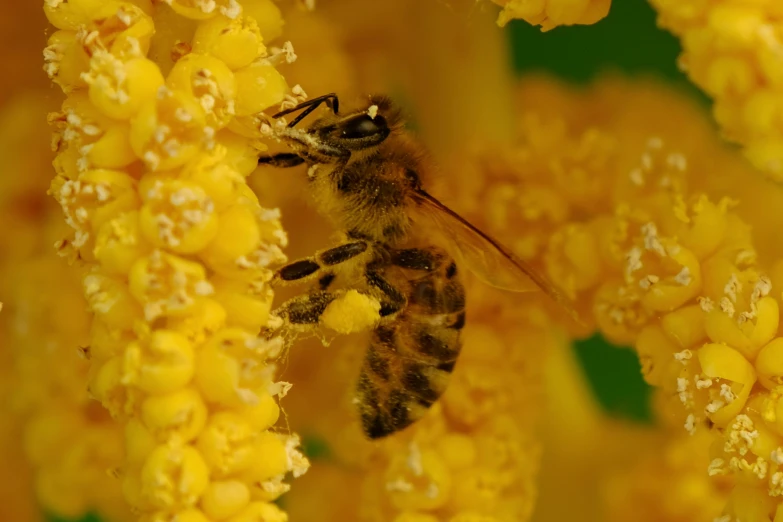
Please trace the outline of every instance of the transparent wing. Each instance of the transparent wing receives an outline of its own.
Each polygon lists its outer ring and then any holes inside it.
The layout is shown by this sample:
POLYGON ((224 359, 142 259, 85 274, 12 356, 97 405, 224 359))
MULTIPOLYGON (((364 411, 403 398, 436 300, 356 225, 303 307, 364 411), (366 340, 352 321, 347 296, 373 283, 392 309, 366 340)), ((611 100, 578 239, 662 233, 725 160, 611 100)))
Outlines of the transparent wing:
POLYGON ((462 217, 432 196, 422 190, 417 190, 415 199, 419 205, 419 215, 422 220, 431 222, 449 241, 450 249, 458 262, 467 268, 486 284, 502 289, 516 292, 543 291, 573 315, 574 311, 572 302, 558 289, 540 273, 489 236, 477 229, 462 217))

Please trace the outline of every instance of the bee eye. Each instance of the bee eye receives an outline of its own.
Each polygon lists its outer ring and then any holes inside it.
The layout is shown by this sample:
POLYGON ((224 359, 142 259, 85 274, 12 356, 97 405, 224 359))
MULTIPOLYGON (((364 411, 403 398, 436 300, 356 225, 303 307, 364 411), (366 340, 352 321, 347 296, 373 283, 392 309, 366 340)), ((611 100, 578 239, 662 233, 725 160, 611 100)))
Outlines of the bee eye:
POLYGON ((384 132, 388 129, 386 121, 382 116, 376 116, 374 119, 366 114, 348 121, 341 127, 341 137, 348 139, 358 139, 376 135, 384 132))

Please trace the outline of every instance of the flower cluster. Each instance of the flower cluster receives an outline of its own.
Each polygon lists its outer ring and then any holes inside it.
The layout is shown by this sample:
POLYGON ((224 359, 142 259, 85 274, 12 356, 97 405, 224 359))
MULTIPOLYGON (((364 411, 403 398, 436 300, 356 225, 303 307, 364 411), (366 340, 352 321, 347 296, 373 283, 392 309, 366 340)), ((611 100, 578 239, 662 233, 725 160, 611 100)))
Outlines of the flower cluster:
POLYGON ((46 71, 68 96, 60 110, 49 117, 55 129, 56 176, 49 187, 73 233, 58 245, 60 254, 83 266, 82 288, 89 309, 94 315, 84 353, 89 360, 88 390, 122 426, 124 458, 117 471, 126 501, 148 521, 285 520, 285 515, 272 501, 288 490, 286 475, 300 476, 309 464, 297 449, 299 437, 274 430, 280 409, 275 398, 284 396, 290 386, 275 380, 275 361, 284 345, 281 337, 259 338, 260 329, 267 324, 273 294, 268 284, 275 266, 285 261, 286 235, 280 225, 278 211, 263 208, 245 181, 270 130, 263 110, 295 101, 276 66, 290 54, 290 43, 279 49, 266 45, 281 34, 282 16, 271 0, 169 0, 153 4, 148 1, 46 0, 43 10, 56 29, 45 51, 46 71))
POLYGON ((543 31, 547 31, 559 26, 570 25, 588 25, 593 24, 604 18, 609 12, 611 0, 542 0, 538 1, 520 0, 491 0, 504 8, 498 16, 498 24, 503 26, 513 19, 521 19, 532 25, 540 26, 543 31))
POLYGON ((714 115, 727 139, 743 144, 747 156, 755 166, 777 180, 783 180, 783 86, 783 8, 777 0, 763 0, 750 3, 736 0, 723 0, 712 2, 688 0, 650 0, 659 13, 659 24, 680 37, 683 49, 680 66, 696 84, 714 99, 714 115))
MULTIPOLYGON (((478 208, 491 208, 492 212, 474 217, 513 247, 523 257, 535 263, 575 299, 579 312, 612 342, 635 346, 642 362, 644 378, 668 397, 667 414, 675 417, 689 434, 710 428, 720 441, 710 448, 711 464, 705 474, 730 476, 743 485, 735 487, 726 514, 741 520, 754 520, 754 506, 763 501, 767 514, 774 512, 780 492, 783 437, 777 418, 781 334, 779 327, 779 268, 759 261, 749 225, 734 209, 738 203, 718 193, 731 194, 721 183, 734 164, 726 150, 692 126, 693 135, 675 129, 653 111, 664 100, 688 113, 694 110, 665 92, 640 115, 619 114, 617 101, 624 99, 640 108, 651 93, 619 81, 606 81, 591 92, 575 95, 547 81, 529 82, 522 90, 523 109, 515 148, 481 155, 465 179, 482 178, 482 187, 469 187, 455 195, 478 208), (710 170, 714 183, 700 174, 707 165, 714 170, 725 159, 724 172, 710 170), (592 115, 606 110, 598 124, 592 115)), ((747 182, 761 192, 762 184, 747 182)))

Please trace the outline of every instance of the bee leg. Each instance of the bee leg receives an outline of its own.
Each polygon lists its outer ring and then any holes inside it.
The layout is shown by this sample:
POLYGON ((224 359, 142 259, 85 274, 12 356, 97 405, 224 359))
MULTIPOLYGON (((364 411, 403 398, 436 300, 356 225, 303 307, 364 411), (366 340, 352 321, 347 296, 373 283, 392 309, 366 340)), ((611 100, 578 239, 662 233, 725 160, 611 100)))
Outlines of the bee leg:
POLYGON ((406 296, 380 275, 378 271, 369 268, 366 272, 365 277, 369 286, 378 289, 382 295, 380 313, 381 317, 386 317, 395 313, 404 308, 407 303, 406 296))
MULTIPOLYGON (((331 292, 317 291, 292 298, 284 303, 271 314, 282 320, 282 324, 275 327, 275 331, 282 329, 289 329, 296 332, 305 332, 317 329, 323 314, 331 303, 346 294, 346 290, 342 289, 331 292)), ((360 293, 377 299, 377 297, 368 292, 359 290, 360 293)), ((383 313, 383 304, 380 312, 383 313)))
POLYGON ((293 153, 277 153, 279 154, 260 156, 258 159, 258 165, 269 165, 278 168, 288 168, 297 166, 302 164, 305 160, 298 155, 293 153))
POLYGON ((305 326, 309 325, 315 327, 318 323, 321 316, 331 302, 332 302, 345 292, 344 291, 330 292, 324 292, 319 291, 295 297, 290 299, 281 305, 273 314, 283 320, 285 324, 290 325, 305 326))
POLYGON ((301 259, 288 264, 279 269, 273 278, 273 285, 277 282, 284 282, 303 281, 327 276, 325 268, 335 266, 347 261, 363 253, 370 247, 366 241, 353 241, 325 250, 319 251, 312 257, 301 259))

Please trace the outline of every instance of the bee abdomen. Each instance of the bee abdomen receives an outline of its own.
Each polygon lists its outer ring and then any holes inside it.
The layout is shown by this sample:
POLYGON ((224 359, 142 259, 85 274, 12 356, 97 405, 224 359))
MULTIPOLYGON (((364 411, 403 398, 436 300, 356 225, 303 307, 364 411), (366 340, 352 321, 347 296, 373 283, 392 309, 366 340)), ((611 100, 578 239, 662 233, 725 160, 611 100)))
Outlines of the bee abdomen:
MULTIPOLYGON (((401 317, 390 326, 380 327, 375 331, 362 368, 357 389, 359 410, 364 431, 368 437, 374 439, 384 437, 406 428, 425 414, 431 405, 437 401, 445 390, 460 350, 459 329, 417 321, 415 317, 401 317)), ((455 315, 464 317, 464 311, 455 315)), ((459 318, 453 318, 452 322, 458 322, 459 318)))

